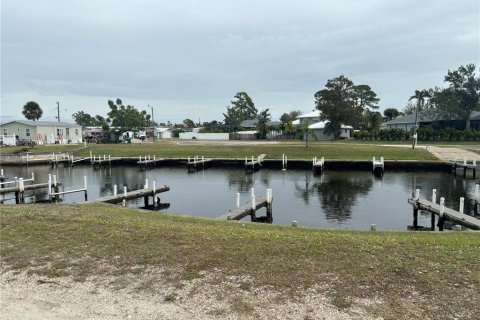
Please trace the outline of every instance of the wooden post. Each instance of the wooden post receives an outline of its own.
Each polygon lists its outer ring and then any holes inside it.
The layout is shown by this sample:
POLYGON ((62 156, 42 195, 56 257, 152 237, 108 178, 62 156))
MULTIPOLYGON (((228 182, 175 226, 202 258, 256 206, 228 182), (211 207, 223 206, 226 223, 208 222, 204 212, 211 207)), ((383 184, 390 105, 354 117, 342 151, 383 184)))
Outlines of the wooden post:
POLYGON ((431 213, 431 231, 435 231, 435 218, 436 220, 435 215, 434 213, 431 213))
POLYGON ((464 197, 460 197, 460 200, 459 211, 462 215, 464 212, 464 197))
POLYGON ((20 198, 20 203, 25 203, 25 197, 24 192, 25 194, 24 183, 23 178, 20 178, 19 181, 19 190, 20 196, 19 194, 20 198))
POLYGON ((444 217, 445 205, 445 201, 444 197, 441 197, 440 200, 440 206, 439 219, 438 223, 439 231, 443 231, 444 227, 445 218, 444 217))
POLYGON ((273 217, 272 202, 273 200, 272 189, 267 189, 266 192, 267 204, 266 208, 267 222, 270 223, 273 221, 273 217))
POLYGON ((114 189, 113 192, 114 196, 117 196, 117 185, 114 185, 114 189))
POLYGON ((124 186, 124 195, 123 202, 123 206, 126 207, 126 202, 127 192, 127 188, 128 187, 124 186))
POLYGON ((420 197, 420 189, 416 189, 415 192, 415 198, 417 201, 420 197))
POLYGON ((240 193, 237 192, 236 202, 236 206, 237 208, 240 207, 240 193))
POLYGON ((415 231, 418 227, 418 207, 417 209, 414 205, 413 214, 413 225, 415 231))
POLYGON ((436 199, 437 195, 436 194, 436 189, 432 189, 432 202, 436 204, 436 199))
POLYGON ((84 197, 85 201, 88 201, 87 183, 87 178, 88 177, 84 176, 84 197))
MULTIPOLYGON (((256 217, 256 199, 254 194, 252 194, 251 197, 251 203, 252 209, 251 220, 252 222, 255 221, 256 217)), ((252 189, 253 191, 253 188, 252 189)))
POLYGON ((50 173, 48 176, 48 198, 50 203, 52 200, 51 194, 52 192, 52 176, 50 173))
POLYGON ((152 183, 152 205, 155 206, 156 200, 155 195, 156 187, 156 183, 155 179, 152 183))

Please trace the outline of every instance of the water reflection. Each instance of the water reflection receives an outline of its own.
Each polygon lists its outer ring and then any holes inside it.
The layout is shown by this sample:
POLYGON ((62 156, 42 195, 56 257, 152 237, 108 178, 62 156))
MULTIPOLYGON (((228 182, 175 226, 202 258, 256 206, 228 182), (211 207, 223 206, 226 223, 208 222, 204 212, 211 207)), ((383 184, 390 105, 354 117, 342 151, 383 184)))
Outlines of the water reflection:
MULTIPOLYGON (((412 224, 412 207, 406 202, 416 188, 421 189, 421 196, 430 199, 433 187, 437 189, 437 201, 441 197, 445 197, 447 206, 458 210, 459 197, 465 197, 465 212, 473 215, 473 200, 475 189, 475 180, 440 172, 386 172, 382 179, 377 179, 368 171, 325 171, 321 176, 314 176, 310 170, 277 170, 263 169, 257 172, 246 174, 242 168, 234 169, 210 169, 188 174, 186 168, 157 168, 149 170, 140 170, 136 167, 104 167, 95 169, 88 165, 80 165, 73 168, 67 167, 51 168, 47 166, 21 167, 4 167, 6 176, 29 177, 34 171, 36 179, 35 183, 46 182, 49 174, 56 174, 58 181, 63 182, 62 191, 83 188, 83 177, 87 176, 89 200, 113 194, 113 186, 117 185, 118 194, 122 192, 125 185, 128 191, 145 187, 145 179, 149 179, 149 186, 156 180, 156 186, 163 184, 170 186, 171 191, 161 194, 162 203, 169 204, 157 209, 167 212, 210 217, 219 217, 236 207, 236 193, 241 193, 240 200, 242 205, 250 201, 250 189, 255 188, 256 196, 264 196, 267 188, 273 188, 273 215, 276 224, 291 225, 292 220, 298 221, 299 225, 333 228, 369 229, 371 223, 375 223, 380 230, 405 230, 407 226, 412 224)), ((84 201, 83 194, 68 194, 62 199, 68 203, 84 201)), ((419 216, 419 225, 430 226, 430 215, 424 213, 419 216)), ((46 189, 42 189, 35 192, 37 201, 47 198, 46 189)), ((143 198, 135 202, 129 202, 129 206, 143 206, 143 198)))
POLYGON ((342 222, 350 219, 352 212, 352 208, 354 207, 359 196, 366 197, 372 188, 373 182, 373 176, 369 178, 367 177, 347 176, 341 172, 331 175, 322 183, 317 186, 317 194, 320 200, 321 206, 325 213, 327 219, 333 219, 342 222))

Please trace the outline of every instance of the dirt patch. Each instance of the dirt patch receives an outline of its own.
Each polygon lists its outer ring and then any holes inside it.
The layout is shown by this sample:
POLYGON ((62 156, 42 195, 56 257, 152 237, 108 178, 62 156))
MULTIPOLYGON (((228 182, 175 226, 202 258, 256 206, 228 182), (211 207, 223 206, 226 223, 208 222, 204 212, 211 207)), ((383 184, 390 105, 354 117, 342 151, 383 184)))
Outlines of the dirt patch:
POLYGON ((5 272, 0 275, 1 302, 1 319, 186 319, 333 319, 375 319, 367 314, 364 307, 381 302, 369 300, 356 303, 355 307, 340 309, 330 304, 328 299, 321 294, 322 287, 310 289, 296 299, 287 298, 267 288, 255 288, 249 284, 252 280, 247 277, 223 277, 218 282, 219 273, 204 274, 199 278, 189 281, 182 281, 176 286, 165 280, 165 273, 161 270, 150 270, 140 275, 123 275, 121 279, 111 276, 91 277, 82 282, 76 282, 68 277, 51 279, 23 273, 5 272))

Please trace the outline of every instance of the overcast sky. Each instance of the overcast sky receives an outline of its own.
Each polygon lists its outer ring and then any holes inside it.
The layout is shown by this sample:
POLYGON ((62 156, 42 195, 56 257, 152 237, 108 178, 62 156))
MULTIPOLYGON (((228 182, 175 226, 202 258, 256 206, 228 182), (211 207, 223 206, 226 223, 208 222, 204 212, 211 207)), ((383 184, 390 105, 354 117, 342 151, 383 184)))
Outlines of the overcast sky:
POLYGON ((223 120, 223 114, 236 92, 243 91, 248 93, 259 110, 269 107, 274 121, 283 113, 298 109, 306 114, 314 108, 314 93, 323 88, 328 79, 344 75, 357 84, 369 84, 380 98, 381 110, 390 107, 403 108, 415 90, 444 85, 443 79, 447 71, 469 63, 480 64, 480 1, 476 0, 337 0, 333 1, 309 0, 177 0, 173 1, 135 0, 1 0, 1 122, 24 118, 21 111, 24 104, 32 100, 38 102, 44 111, 43 120, 54 120, 57 113, 56 101, 60 102, 61 121, 73 122, 71 115, 78 111, 105 116, 109 110, 107 100, 121 98, 124 102, 151 113, 151 104, 156 122, 180 122, 187 118, 197 121, 223 120))

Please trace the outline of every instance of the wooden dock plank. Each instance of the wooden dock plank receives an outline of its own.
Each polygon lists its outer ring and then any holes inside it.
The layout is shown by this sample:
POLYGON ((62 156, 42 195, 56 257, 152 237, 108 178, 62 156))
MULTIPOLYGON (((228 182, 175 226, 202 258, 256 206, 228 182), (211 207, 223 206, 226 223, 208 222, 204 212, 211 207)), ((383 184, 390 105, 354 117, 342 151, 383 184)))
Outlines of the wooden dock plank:
POLYGON ((131 191, 127 192, 126 196, 122 193, 117 194, 116 196, 114 195, 102 197, 96 199, 92 202, 97 202, 114 203, 112 204, 120 203, 124 200, 122 199, 130 200, 145 197, 151 196, 154 194, 153 193, 157 194, 165 192, 170 190, 169 186, 164 185, 163 186, 159 186, 155 188, 155 192, 151 189, 143 189, 131 191))
MULTIPOLYGON (((24 186, 24 190, 31 190, 48 187, 48 183, 40 183, 38 184, 26 185, 24 186)), ((0 190, 0 194, 11 193, 20 191, 20 188, 18 187, 9 187, 5 188, 1 188, 0 190)), ((58 186, 62 185, 62 183, 57 183, 57 187, 58 186)), ((54 187, 53 183, 52 185, 52 189, 54 187)))
MULTIPOLYGON (((253 204, 249 203, 245 205, 232 210, 224 215, 222 217, 226 216, 228 220, 240 220, 248 215, 251 215, 253 210, 252 209, 252 205, 253 204)), ((257 199, 256 200, 256 210, 267 206, 267 201, 266 197, 261 197, 257 199)))
MULTIPOLYGON (((480 230, 480 220, 473 217, 469 215, 463 214, 459 212, 449 208, 445 207, 444 212, 444 216, 446 219, 465 226, 473 230, 480 230)), ((437 215, 440 215, 440 205, 424 199, 419 199, 409 198, 408 201, 411 204, 417 207, 418 209, 428 211, 437 215)))

